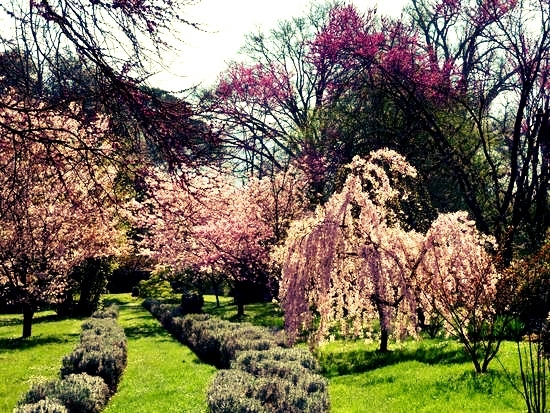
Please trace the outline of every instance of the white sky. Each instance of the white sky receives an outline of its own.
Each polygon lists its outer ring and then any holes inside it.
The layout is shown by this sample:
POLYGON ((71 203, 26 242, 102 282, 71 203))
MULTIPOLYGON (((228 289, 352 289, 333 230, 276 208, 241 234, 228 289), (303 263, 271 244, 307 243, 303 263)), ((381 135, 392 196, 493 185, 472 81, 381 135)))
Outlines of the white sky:
MULTIPOLYGON (((278 21, 305 14, 312 0, 200 0, 200 2, 185 9, 187 19, 201 24, 207 32, 203 32, 192 29, 186 29, 183 34, 186 45, 179 47, 180 54, 171 64, 173 75, 159 75, 151 79, 152 83, 161 88, 174 91, 186 88, 198 83, 208 86, 214 83, 219 73, 223 71, 229 61, 238 60, 238 51, 243 44, 245 35, 254 31, 259 27, 266 32, 275 26, 278 21)), ((407 0, 354 0, 358 9, 363 11, 371 7, 377 6, 380 15, 400 16, 401 11, 407 0)))

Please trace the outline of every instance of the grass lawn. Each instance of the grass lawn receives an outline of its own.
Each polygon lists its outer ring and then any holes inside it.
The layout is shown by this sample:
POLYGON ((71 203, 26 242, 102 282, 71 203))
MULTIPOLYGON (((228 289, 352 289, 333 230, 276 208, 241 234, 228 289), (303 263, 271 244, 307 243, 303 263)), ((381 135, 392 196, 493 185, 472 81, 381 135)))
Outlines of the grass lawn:
MULTIPOLYGON (((521 412, 526 410, 521 397, 512 387, 507 372, 513 374, 519 381, 516 343, 504 342, 498 355, 506 371, 496 359, 492 361, 487 374, 476 376, 472 362, 466 357, 461 345, 451 340, 424 340, 419 342, 409 342, 390 346, 390 353, 382 356, 376 351, 377 343, 367 344, 363 342, 334 342, 322 346, 317 353, 325 374, 329 379, 329 389, 331 401, 331 413, 356 413, 379 412, 390 413, 431 412, 460 413, 473 412, 494 413, 521 412)), ((267 326, 282 326, 282 314, 273 303, 245 305, 244 321, 267 326)), ((221 307, 216 307, 214 297, 205 296, 205 311, 225 319, 236 321, 236 309, 230 298, 221 297, 221 307)))
MULTIPOLYGON (((501 413, 526 411, 521 397, 513 388, 498 361, 492 361, 487 374, 475 376, 472 363, 465 357, 460 345, 452 341, 425 340, 390 346, 391 352, 383 356, 376 352, 376 344, 360 342, 334 342, 322 346, 317 353, 329 382, 332 413, 375 412, 394 413, 425 412, 464 413, 468 412, 501 413)), ((127 295, 106 296, 106 301, 116 301, 120 306, 119 322, 124 327, 129 343, 128 365, 117 393, 106 408, 105 413, 206 412, 205 393, 209 382, 216 372, 214 368, 199 361, 191 351, 174 340, 141 306, 141 299, 136 300, 127 295)), ((14 339, 21 334, 21 317, 16 315, 0 315, 0 412, 10 412, 20 395, 27 390, 31 379, 40 376, 54 377, 58 374, 62 357, 73 349, 78 340, 82 319, 58 319, 51 311, 36 315, 32 338, 25 340, 14 339)), ((281 325, 281 314, 274 304, 245 305, 245 320, 260 325, 281 325)), ((214 297, 205 297, 207 311, 223 318, 235 320, 236 308, 228 298, 222 298, 222 306, 216 309, 214 297)), ((517 359, 515 343, 504 343, 498 356, 506 368, 517 376, 517 359)))
MULTIPOLYGON (((117 393, 111 400, 104 412, 112 413, 123 412, 141 413, 176 412, 198 412, 203 413, 207 410, 205 397, 207 386, 217 369, 202 362, 187 347, 183 346, 171 337, 150 314, 141 307, 142 300, 134 300, 128 295, 107 296, 106 300, 116 301, 120 306, 119 322, 125 330, 128 340, 128 364, 117 393)), ((22 317, 17 315, 0 315, 0 412, 11 412, 21 394, 27 391, 32 380, 38 377, 57 377, 63 356, 71 352, 78 343, 82 319, 60 319, 52 312, 41 312, 36 315, 33 327, 33 335, 30 339, 20 340, 22 317)))
POLYGON ((261 303, 245 304, 244 309, 245 316, 240 319, 237 318, 237 307, 233 303, 233 299, 229 297, 219 297, 220 303, 220 307, 216 307, 216 303, 215 296, 207 295, 203 297, 205 301, 203 309, 205 312, 230 321, 240 321, 249 322, 256 325, 271 327, 277 327, 282 328, 283 324, 282 313, 278 305, 270 302, 266 303, 261 303))
POLYGON ((63 356, 71 352, 79 341, 81 319, 60 319, 52 312, 41 312, 35 315, 33 326, 33 336, 24 340, 19 339, 22 333, 22 315, 0 315, 0 412, 11 412, 20 397, 29 387, 32 380, 38 377, 56 377, 59 373, 63 356))
POLYGON ((120 306, 119 322, 125 330, 128 340, 128 364, 118 390, 104 411, 106 413, 124 413, 193 412, 206 413, 206 389, 217 369, 200 361, 193 352, 172 338, 149 313, 141 307, 142 300, 134 300, 127 295, 116 295, 116 299, 120 306))
MULTIPOLYGON (((512 413, 526 411, 522 398, 512 387, 506 373, 496 359, 490 364, 488 374, 475 375, 472 363, 465 357, 460 345, 452 341, 425 340, 421 342, 411 342, 401 345, 390 346, 391 354, 381 355, 377 353, 375 344, 355 343, 332 343, 322 346, 319 350, 318 355, 329 381, 329 390, 332 408, 330 412, 339 413, 379 412, 392 413, 427 412, 464 413, 512 413)), ((504 343, 498 356, 508 372, 518 372, 515 343, 504 343)))

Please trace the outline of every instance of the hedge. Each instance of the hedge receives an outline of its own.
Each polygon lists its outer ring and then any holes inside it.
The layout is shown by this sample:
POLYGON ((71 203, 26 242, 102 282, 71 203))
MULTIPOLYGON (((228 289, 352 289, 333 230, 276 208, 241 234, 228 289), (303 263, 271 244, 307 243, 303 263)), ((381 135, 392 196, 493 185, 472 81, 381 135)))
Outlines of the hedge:
POLYGON ((163 304, 153 299, 146 299, 143 304, 175 338, 187 345, 204 361, 221 369, 210 384, 207 395, 209 413, 323 413, 329 411, 328 382, 320 373, 317 361, 307 349, 285 348, 282 332, 252 325, 248 323, 234 323, 204 314, 193 314, 183 315, 179 306, 163 304))
POLYGON ((22 396, 13 412, 18 413, 98 413, 103 409, 111 396, 115 392, 127 363, 127 341, 123 329, 117 324, 118 308, 113 305, 94 312, 91 318, 83 322, 81 329, 80 342, 73 352, 63 358, 59 379, 37 382, 22 396))

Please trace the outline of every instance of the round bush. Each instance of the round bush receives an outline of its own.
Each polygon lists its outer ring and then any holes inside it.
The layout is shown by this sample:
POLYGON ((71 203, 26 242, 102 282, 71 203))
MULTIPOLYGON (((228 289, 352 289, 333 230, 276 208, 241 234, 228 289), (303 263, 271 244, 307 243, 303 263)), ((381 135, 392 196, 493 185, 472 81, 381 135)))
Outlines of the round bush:
POLYGON ((193 293, 183 293, 181 300, 181 306, 182 314, 202 313, 202 308, 204 304, 204 299, 201 294, 193 293))
POLYGON ((72 374, 61 380, 55 380, 35 383, 19 402, 19 406, 37 404, 44 400, 50 399, 65 406, 66 410, 70 413, 98 413, 103 409, 109 396, 109 388, 101 378, 84 374, 72 374))

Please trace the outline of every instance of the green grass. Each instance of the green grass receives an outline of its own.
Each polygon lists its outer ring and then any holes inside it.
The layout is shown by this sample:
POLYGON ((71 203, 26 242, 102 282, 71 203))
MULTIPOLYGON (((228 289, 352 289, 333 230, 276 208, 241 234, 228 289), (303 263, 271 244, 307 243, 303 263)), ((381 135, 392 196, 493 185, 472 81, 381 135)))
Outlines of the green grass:
MULTIPOLYGON (((432 412, 459 413, 474 412, 492 413, 523 412, 525 408, 520 395, 513 388, 508 377, 508 372, 516 378, 518 369, 515 343, 504 343, 498 357, 506 368, 505 372, 497 360, 491 362, 488 374, 476 375, 472 363, 459 343, 451 340, 425 340, 393 344, 387 354, 377 353, 377 343, 351 342, 334 342, 322 346, 317 353, 325 376, 329 377, 329 391, 333 413, 355 413, 380 412, 389 413, 432 412)), ((264 326, 282 326, 282 314, 273 303, 245 305, 245 321, 264 326)), ((236 321, 236 309, 230 298, 222 298, 220 307, 216 309, 214 297, 205 296, 205 311, 225 319, 236 321)))
MULTIPOLYGON (((329 379, 332 413, 377 412, 391 413, 428 412, 463 413, 471 412, 501 413, 526 411, 520 395, 513 388, 498 361, 492 361, 487 374, 474 375, 473 365, 457 342, 442 340, 426 340, 392 345, 388 354, 376 353, 376 343, 352 342, 333 342, 322 346, 317 353, 325 374, 329 379)), ((205 391, 216 370, 212 367, 201 363, 191 351, 174 340, 141 306, 141 299, 136 300, 127 295, 106 296, 107 301, 116 301, 120 306, 119 321, 125 330, 129 345, 128 365, 117 393, 109 403, 105 413, 206 412, 205 391)), ((33 379, 38 376, 55 377, 58 373, 62 357, 73 349, 77 341, 82 319, 58 319, 51 311, 37 314, 32 337, 26 340, 15 339, 21 334, 21 317, 10 315, 0 316, 0 412, 9 412, 33 379)), ((274 304, 247 304, 244 319, 258 325, 282 326, 281 313, 274 304)), ((216 308, 214 297, 206 296, 205 310, 225 319, 235 320, 236 308, 228 298, 222 298, 221 308, 216 308)), ((498 355, 506 369, 517 377, 517 359, 515 343, 504 343, 498 355)))
MULTIPOLYGON (((206 409, 206 388, 216 371, 214 367, 202 363, 187 347, 183 346, 171 337, 150 314, 141 307, 142 300, 134 300, 128 295, 106 296, 106 301, 116 301, 120 306, 119 322, 125 330, 128 340, 128 365, 125 371, 118 391, 104 411, 110 413, 124 412, 141 413, 174 412, 204 413, 206 409)), ((52 312, 40 312, 35 318, 32 337, 24 340, 17 339, 21 334, 21 315, 0 315, 0 412, 11 412, 20 396, 28 389, 32 381, 39 377, 58 377, 63 356, 71 352, 78 343, 82 319, 61 319, 52 312)))
POLYGON ((337 342, 324 345, 318 350, 318 356, 323 367, 325 375, 329 376, 329 391, 333 413, 361 413, 382 411, 386 413, 433 412, 460 413, 473 412, 494 413, 521 412, 525 410, 521 396, 511 386, 508 374, 517 376, 516 348, 514 343, 504 343, 498 357, 506 368, 505 372, 497 360, 490 365, 488 374, 475 375, 472 363, 464 354, 460 345, 452 341, 425 340, 420 342, 408 342, 404 344, 392 346, 390 353, 383 355, 377 352, 375 344, 337 342))
POLYGON ((249 322, 256 325, 268 327, 277 327, 282 328, 283 324, 282 313, 278 305, 272 302, 247 304, 244 307, 245 316, 240 318, 237 315, 237 308, 231 297, 220 297, 220 307, 216 307, 215 296, 204 295, 205 303, 203 309, 205 312, 230 321, 242 321, 249 322))
POLYGON ((55 378, 59 373, 62 358, 74 349, 79 340, 81 319, 60 319, 52 312, 39 312, 34 318, 32 338, 20 339, 22 331, 22 315, 0 315, 0 412, 11 412, 21 395, 28 390, 31 383, 39 377, 55 378))
POLYGON ((128 340, 128 364, 118 391, 106 407, 105 413, 120 413, 197 412, 206 413, 206 389, 216 371, 214 367, 202 363, 193 352, 173 339, 148 312, 141 307, 142 300, 134 300, 127 295, 116 295, 120 308, 119 322, 124 327, 128 340))

